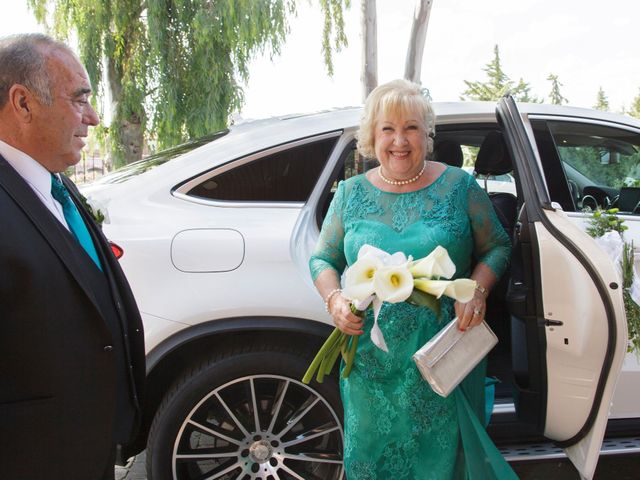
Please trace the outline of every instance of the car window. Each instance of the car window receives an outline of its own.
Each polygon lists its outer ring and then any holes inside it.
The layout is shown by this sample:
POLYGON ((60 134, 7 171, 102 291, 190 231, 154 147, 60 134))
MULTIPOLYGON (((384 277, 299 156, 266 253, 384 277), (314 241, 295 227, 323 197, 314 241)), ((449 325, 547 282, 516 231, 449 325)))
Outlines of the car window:
POLYGON ((186 195, 214 200, 229 201, 273 202, 303 202, 307 200, 337 140, 335 137, 292 147, 278 148, 278 151, 247 162, 240 160, 232 168, 209 177, 188 191, 186 195))
POLYGON ((123 183, 158 166, 168 162, 199 147, 212 142, 226 135, 230 131, 226 129, 225 130, 213 133, 170 148, 148 156, 140 160, 124 166, 94 181, 93 184, 110 184, 123 183))
POLYGON ((376 168, 380 163, 375 159, 366 158, 359 154, 355 146, 355 141, 351 146, 347 151, 344 161, 344 168, 341 175, 333 183, 331 190, 333 193, 336 190, 338 181, 347 179, 366 172, 371 169, 376 168))
POLYGON ((547 125, 563 170, 576 210, 616 207, 627 213, 640 213, 640 155, 640 135, 626 130, 588 123, 549 121, 547 125))

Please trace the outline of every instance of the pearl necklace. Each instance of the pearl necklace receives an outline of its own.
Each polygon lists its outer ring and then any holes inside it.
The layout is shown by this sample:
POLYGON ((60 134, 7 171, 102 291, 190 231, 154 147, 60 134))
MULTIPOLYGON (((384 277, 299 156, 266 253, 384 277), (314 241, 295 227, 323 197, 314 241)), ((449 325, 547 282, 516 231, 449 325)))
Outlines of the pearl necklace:
POLYGON ((417 175, 410 179, 406 180, 392 180, 384 176, 382 172, 381 167, 382 166, 378 167, 378 174, 382 181, 388 184, 393 185, 400 186, 412 183, 418 180, 423 174, 426 168, 427 163, 425 161, 421 170, 417 175))

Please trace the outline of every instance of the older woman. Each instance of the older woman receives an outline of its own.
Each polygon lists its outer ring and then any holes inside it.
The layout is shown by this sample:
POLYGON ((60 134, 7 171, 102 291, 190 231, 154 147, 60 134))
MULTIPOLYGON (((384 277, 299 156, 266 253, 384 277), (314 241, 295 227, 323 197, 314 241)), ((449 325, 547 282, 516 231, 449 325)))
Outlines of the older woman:
POLYGON ((476 368, 453 394, 446 398, 438 397, 421 377, 411 357, 413 353, 456 315, 460 330, 472 328, 483 320, 486 296, 506 267, 510 252, 509 240, 495 215, 488 197, 471 176, 457 168, 426 160, 432 149, 435 117, 430 104, 421 93, 420 86, 401 79, 376 87, 367 99, 358 136, 358 150, 365 157, 378 159, 379 167, 340 183, 325 220, 310 266, 315 284, 338 328, 349 335, 362 335, 353 369, 349 377, 341 380, 341 393, 345 411, 345 468, 349 480, 382 479, 517 478, 495 448, 482 427, 485 362, 476 368), (415 258, 424 257, 439 245, 446 247, 457 268, 455 277, 471 277, 479 283, 476 294, 470 302, 464 304, 442 297, 440 318, 430 309, 405 303, 383 304, 378 321, 388 347, 388 353, 374 345, 369 335, 373 320, 370 311, 364 320, 350 312, 350 299, 342 295, 339 277, 345 267, 356 260, 358 251, 363 244, 369 244, 391 253, 400 251, 415 258))

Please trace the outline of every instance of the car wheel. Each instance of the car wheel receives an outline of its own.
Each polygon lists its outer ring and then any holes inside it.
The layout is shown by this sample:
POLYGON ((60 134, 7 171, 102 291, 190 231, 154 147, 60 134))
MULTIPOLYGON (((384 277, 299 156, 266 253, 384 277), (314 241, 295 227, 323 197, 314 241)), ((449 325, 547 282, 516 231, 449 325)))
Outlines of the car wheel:
POLYGON ((323 384, 305 385, 300 381, 308 365, 307 360, 288 351, 268 351, 248 352, 229 353, 211 358, 195 369, 184 374, 167 393, 156 413, 149 435, 147 446, 147 469, 150 480, 231 479, 245 480, 254 479, 274 480, 279 479, 343 479, 342 453, 343 449, 342 412, 337 381, 333 376, 326 378, 323 384))

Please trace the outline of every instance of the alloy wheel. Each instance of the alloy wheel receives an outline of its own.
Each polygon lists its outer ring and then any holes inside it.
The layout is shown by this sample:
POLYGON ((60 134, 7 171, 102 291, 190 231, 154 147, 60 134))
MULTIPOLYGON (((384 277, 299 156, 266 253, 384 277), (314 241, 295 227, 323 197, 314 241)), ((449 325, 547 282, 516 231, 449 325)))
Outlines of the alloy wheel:
POLYGON ((248 480, 252 479, 273 480, 288 479, 309 480, 316 479, 320 480, 341 479, 343 475, 342 451, 343 447, 343 435, 340 421, 330 404, 312 388, 290 378, 274 375, 253 375, 236 379, 220 386, 201 399, 193 408, 182 423, 175 441, 172 456, 173 476, 174 480, 248 480))

